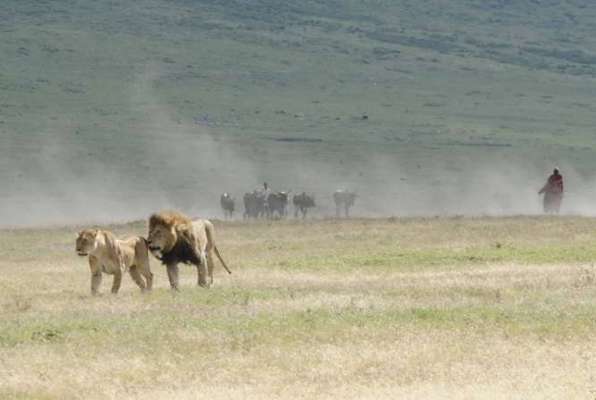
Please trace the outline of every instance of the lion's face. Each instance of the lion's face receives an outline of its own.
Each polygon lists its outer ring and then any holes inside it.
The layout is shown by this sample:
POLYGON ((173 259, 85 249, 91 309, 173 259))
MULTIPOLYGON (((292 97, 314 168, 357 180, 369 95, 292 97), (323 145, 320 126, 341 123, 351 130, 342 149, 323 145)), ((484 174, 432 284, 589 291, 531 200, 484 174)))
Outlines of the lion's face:
POLYGON ((97 235, 98 231, 91 229, 87 229, 80 232, 76 240, 76 251, 79 256, 86 256, 97 248, 97 235))
POLYGON ((151 252, 155 254, 169 251, 174 245, 177 239, 176 233, 173 228, 168 228, 164 226, 160 225, 156 225, 149 231, 148 240, 148 245, 151 252))

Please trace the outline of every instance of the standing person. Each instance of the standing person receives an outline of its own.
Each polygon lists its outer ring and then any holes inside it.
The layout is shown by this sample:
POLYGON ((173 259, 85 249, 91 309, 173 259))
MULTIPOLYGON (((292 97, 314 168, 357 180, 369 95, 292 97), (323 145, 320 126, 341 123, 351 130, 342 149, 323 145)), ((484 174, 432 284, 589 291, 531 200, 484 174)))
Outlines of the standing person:
POLYGON ((266 197, 270 194, 271 194, 271 190, 268 186, 267 182, 264 182, 263 185, 263 193, 264 193, 266 197))
POLYGON ((546 183, 539 192, 539 194, 544 194, 543 203, 543 208, 545 213, 559 213, 560 208, 562 200, 564 189, 563 182, 563 178, 560 173, 558 168, 554 168, 552 175, 550 175, 546 183))

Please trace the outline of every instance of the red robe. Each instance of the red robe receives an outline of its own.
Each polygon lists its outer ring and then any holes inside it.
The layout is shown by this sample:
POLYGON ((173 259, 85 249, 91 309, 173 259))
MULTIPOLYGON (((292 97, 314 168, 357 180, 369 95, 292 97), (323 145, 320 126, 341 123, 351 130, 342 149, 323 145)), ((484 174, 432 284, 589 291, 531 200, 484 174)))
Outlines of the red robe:
POLYGON ((544 193, 543 206, 544 212, 549 213, 557 213, 559 212, 562 200, 564 188, 563 183, 563 179, 562 175, 558 174, 552 174, 548 179, 546 183, 539 193, 544 193))

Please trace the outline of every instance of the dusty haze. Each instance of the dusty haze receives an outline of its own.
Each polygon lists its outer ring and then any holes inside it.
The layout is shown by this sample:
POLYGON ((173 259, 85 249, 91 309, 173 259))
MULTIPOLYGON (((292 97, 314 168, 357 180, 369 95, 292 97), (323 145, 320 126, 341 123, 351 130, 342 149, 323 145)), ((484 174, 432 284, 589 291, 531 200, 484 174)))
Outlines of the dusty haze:
MULTIPOLYGON (((162 208, 177 208, 193 215, 215 218, 221 217, 218 196, 224 191, 232 192, 237 201, 237 218, 241 218, 243 193, 259 186, 266 180, 274 190, 306 191, 315 195, 317 207, 313 215, 320 217, 333 216, 334 207, 331 195, 336 188, 347 188, 358 193, 353 216, 372 216, 497 215, 536 214, 541 212, 541 197, 537 193, 551 170, 534 164, 510 164, 493 160, 486 164, 474 164, 465 160, 453 160, 453 165, 434 164, 411 168, 401 165, 398 157, 371 154, 372 161, 358 163, 356 169, 348 170, 323 159, 312 159, 302 148, 283 160, 266 158, 259 162, 245 155, 242 146, 213 138, 206 129, 198 137, 186 138, 180 142, 147 138, 140 140, 142 157, 136 154, 138 165, 126 165, 126 155, 122 154, 122 162, 105 162, 99 157, 87 156, 82 163, 77 158, 87 150, 72 143, 48 143, 41 155, 26 157, 17 164, 18 180, 7 186, 10 190, 1 198, 1 226, 21 226, 115 222, 146 218, 149 213, 162 208)), ((562 212, 566 214, 594 215, 595 182, 578 176, 571 166, 563 164, 561 168, 565 179, 566 191, 562 212)), ((169 137, 185 136, 183 131, 170 133, 169 137)))
POLYGON ((317 204, 314 217, 334 216, 334 207, 331 195, 334 190, 344 188, 357 192, 358 196, 353 212, 354 216, 512 215, 541 213, 541 198, 537 193, 554 166, 560 166, 567 190, 561 212, 568 214, 595 215, 596 180, 580 176, 568 162, 555 159, 524 159, 515 149, 499 148, 487 151, 470 147, 469 156, 437 156, 441 150, 417 153, 409 149, 393 154, 366 143, 304 143, 276 142, 259 138, 226 138, 215 136, 205 124, 180 120, 173 109, 161 103, 152 90, 152 84, 161 74, 155 66, 149 66, 130 87, 130 103, 132 110, 140 117, 140 129, 120 132, 126 139, 104 136, 90 137, 72 133, 72 127, 55 125, 49 120, 46 131, 35 133, 21 145, 22 152, 13 155, 4 172, 3 195, 0 199, 0 225, 4 227, 118 222, 145 218, 153 211, 164 208, 180 209, 194 216, 220 218, 219 195, 225 191, 232 193, 237 201, 237 218, 241 218, 243 193, 260 186, 266 180, 274 190, 306 191, 315 195, 317 204))

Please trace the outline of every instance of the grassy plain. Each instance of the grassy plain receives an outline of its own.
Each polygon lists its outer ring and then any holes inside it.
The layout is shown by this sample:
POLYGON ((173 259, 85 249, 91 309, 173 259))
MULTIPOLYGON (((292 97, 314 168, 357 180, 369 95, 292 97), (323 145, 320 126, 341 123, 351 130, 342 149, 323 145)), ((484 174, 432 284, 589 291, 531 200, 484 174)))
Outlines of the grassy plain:
MULTIPOLYGON (((229 276, 218 267, 214 288, 197 289, 194 269, 182 267, 182 292, 170 293, 164 268, 151 259, 157 285, 151 294, 141 295, 127 277, 118 296, 108 295, 110 279, 104 280, 102 296, 90 297, 87 262, 74 254, 75 228, 0 230, 0 397, 21 399, 304 398, 544 399, 549 398, 593 399, 596 388, 596 272, 593 261, 596 257, 594 220, 589 218, 460 218, 331 220, 241 223, 217 222, 218 242, 234 274, 229 276)), ((145 233, 144 222, 108 227, 121 235, 145 233)))
MULTIPOLYGON (((540 205, 535 193, 554 164, 562 166, 568 184, 567 211, 593 213, 593 196, 585 196, 585 207, 576 206, 579 193, 594 192, 596 52, 595 6, 585 2, 452 0, 411 1, 311 0, 298 2, 221 0, 59 1, 5 0, 0 7, 0 218, 3 226, 134 219, 163 205, 214 216, 220 190, 238 195, 267 180, 276 188, 315 191, 321 217, 333 214, 330 192, 341 185, 359 190, 355 215, 462 214, 537 212, 540 205)), ((235 274, 219 272, 212 290, 196 289, 194 270, 184 268, 182 292, 171 294, 164 269, 153 259, 156 289, 142 296, 127 278, 119 295, 90 296, 87 263, 74 254, 74 228, 0 230, 0 398, 34 399, 195 398, 591 398, 596 394, 595 239, 593 218, 498 218, 361 219, 266 223, 218 222, 219 243, 235 274)), ((109 226, 120 234, 145 233, 144 223, 109 226)))

